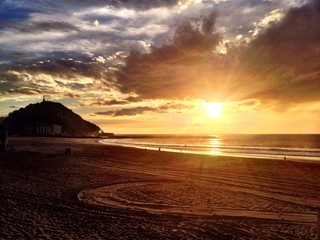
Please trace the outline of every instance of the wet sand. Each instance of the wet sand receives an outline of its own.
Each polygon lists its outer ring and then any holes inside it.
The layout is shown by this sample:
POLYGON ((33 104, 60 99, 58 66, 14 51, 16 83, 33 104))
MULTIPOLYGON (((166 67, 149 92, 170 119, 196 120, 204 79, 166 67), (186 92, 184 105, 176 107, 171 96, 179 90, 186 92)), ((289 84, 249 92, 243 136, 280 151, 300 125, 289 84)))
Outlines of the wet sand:
POLYGON ((0 239, 227 239, 318 239, 318 225, 317 212, 320 207, 320 162, 285 161, 193 155, 109 146, 99 144, 97 139, 31 138, 10 138, 8 152, 0 152, 0 224, 1 228, 0 239), (65 147, 71 147, 72 155, 64 154, 65 147))

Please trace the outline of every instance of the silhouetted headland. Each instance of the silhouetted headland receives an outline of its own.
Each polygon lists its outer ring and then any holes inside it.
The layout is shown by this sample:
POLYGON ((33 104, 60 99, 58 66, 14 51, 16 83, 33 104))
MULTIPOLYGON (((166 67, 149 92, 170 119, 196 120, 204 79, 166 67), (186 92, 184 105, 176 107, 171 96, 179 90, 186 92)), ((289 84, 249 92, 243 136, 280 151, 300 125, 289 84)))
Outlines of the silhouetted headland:
POLYGON ((99 136, 100 134, 104 134, 100 127, 90 122, 85 120, 80 116, 60 103, 43 100, 41 103, 30 104, 24 108, 21 108, 12 112, 3 120, 3 124, 8 126, 9 135, 14 136, 59 136, 78 137, 99 136))

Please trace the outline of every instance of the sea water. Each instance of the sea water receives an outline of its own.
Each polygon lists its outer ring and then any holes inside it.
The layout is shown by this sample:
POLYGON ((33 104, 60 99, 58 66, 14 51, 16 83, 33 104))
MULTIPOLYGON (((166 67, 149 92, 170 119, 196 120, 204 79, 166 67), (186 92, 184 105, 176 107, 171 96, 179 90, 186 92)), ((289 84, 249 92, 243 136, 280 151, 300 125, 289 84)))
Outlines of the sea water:
POLYGON ((139 148, 151 150, 171 151, 175 152, 212 155, 225 156, 235 156, 261 158, 295 160, 320 160, 320 134, 275 134, 233 135, 157 135, 146 134, 142 135, 117 135, 112 138, 105 139, 100 142, 105 144, 139 148))

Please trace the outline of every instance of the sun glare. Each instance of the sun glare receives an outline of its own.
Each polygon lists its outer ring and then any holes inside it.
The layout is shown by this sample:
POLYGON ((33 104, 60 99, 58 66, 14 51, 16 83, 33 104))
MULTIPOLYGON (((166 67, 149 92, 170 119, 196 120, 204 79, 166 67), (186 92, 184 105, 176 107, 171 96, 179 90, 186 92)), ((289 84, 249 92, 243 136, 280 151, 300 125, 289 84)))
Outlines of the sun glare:
POLYGON ((206 112, 209 117, 212 118, 219 118, 221 115, 221 113, 223 109, 223 103, 215 102, 209 102, 205 104, 206 108, 206 112))

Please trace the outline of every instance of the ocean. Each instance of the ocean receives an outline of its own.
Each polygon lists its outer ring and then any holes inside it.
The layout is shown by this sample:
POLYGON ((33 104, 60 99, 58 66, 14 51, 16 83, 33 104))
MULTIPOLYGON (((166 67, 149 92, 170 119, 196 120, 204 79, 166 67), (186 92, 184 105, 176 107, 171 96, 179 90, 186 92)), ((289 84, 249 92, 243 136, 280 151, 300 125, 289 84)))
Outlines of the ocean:
POLYGON ((235 156, 259 158, 297 160, 320 160, 320 134, 275 134, 225 135, 158 135, 144 134, 136 135, 116 135, 113 137, 102 140, 101 143, 105 144, 141 148, 141 149, 156 150, 196 154, 201 154, 223 156, 235 156))

